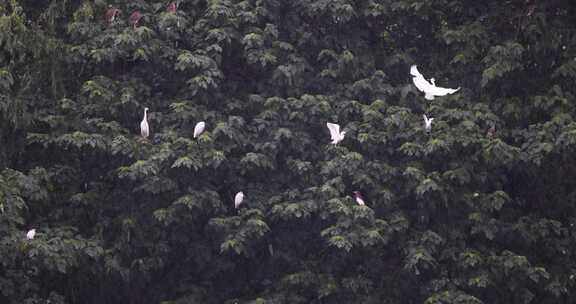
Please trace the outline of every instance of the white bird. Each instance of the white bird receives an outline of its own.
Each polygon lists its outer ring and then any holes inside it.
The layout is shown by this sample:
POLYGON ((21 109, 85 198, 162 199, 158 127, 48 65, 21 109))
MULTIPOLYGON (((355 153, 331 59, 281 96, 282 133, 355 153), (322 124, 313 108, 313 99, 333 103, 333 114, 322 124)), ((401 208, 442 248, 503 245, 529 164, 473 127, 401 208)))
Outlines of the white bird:
POLYGON ((26 237, 29 241, 30 240, 34 239, 36 232, 36 230, 34 229, 32 229, 27 232, 26 237))
POLYGON ((364 198, 363 198, 362 194, 358 191, 353 191, 354 197, 358 205, 364 206, 365 204, 364 198))
POLYGON ((203 121, 199 122, 195 125, 193 137, 196 138, 200 136, 203 132, 205 128, 205 123, 206 122, 203 121))
POLYGON ((235 196, 235 197, 234 201, 235 205, 236 210, 241 204, 243 202, 244 196, 243 192, 238 192, 235 196))
POLYGON ((434 78, 431 78, 429 83, 418 70, 416 65, 412 65, 410 72, 413 77, 413 81, 417 89, 425 93, 425 99, 430 100, 434 100, 434 96, 444 96, 448 94, 453 94, 461 88, 454 89, 438 87, 436 87, 434 78))
POLYGON ((146 138, 149 136, 149 127, 147 119, 147 111, 150 109, 147 107, 145 107, 144 112, 143 120, 142 120, 140 125, 142 138, 143 137, 146 138))
POLYGON ((337 124, 329 123, 328 121, 327 125, 328 129, 329 129, 332 142, 332 144, 336 145, 337 144, 344 139, 345 134, 346 132, 344 131, 340 132, 340 126, 337 124))
POLYGON ((426 132, 430 132, 431 130, 432 124, 432 120, 433 122, 434 118, 428 118, 424 113, 423 116, 425 127, 426 132))

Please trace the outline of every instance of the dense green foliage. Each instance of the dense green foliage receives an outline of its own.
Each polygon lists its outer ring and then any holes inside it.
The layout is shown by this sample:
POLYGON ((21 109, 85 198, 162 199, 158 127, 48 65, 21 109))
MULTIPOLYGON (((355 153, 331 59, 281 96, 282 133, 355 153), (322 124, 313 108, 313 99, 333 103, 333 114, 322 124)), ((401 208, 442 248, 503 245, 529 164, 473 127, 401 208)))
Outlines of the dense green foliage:
POLYGON ((575 1, 377 0, 181 0, 176 13, 167 11, 167 1, 0 0, 0 303, 289 303, 576 303, 576 295, 576 99, 576 5, 575 1), (412 64, 442 87, 463 87, 458 93, 427 102, 414 86, 408 70, 412 64), (331 145, 326 121, 339 123, 348 133, 338 146, 331 145), (139 129, 144 107, 149 107, 150 139, 141 139, 139 129), (204 120, 208 129, 197 141, 191 137, 195 123, 204 120), (353 190, 362 190, 368 206, 358 206, 350 196, 353 190), (431 134, 423 130, 422 113, 435 118, 431 134), (242 208, 234 210, 233 197, 240 190, 246 195, 242 208), (129 24, 129 15, 137 10, 144 14, 137 27, 129 24), (107 23, 105 13, 111 7, 121 11, 115 20, 107 23), (25 240, 26 230, 36 228, 38 233, 34 240, 25 240), (495 125, 495 136, 486 136, 489 128, 495 125))

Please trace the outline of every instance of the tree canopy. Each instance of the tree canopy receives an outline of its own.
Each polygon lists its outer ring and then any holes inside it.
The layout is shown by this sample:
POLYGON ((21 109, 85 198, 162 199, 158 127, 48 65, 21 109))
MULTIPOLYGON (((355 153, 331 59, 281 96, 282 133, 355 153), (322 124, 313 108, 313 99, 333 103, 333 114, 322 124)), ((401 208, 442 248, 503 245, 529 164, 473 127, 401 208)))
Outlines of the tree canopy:
POLYGON ((154 0, 0 0, 0 303, 140 303, 148 304, 219 303, 287 304, 310 303, 452 303, 576 303, 576 87, 576 2, 568 0, 518 0, 496 1, 450 0, 179 0, 175 2, 154 0), (409 72, 412 64, 442 87, 461 88, 457 93, 428 101, 414 86, 409 72), (337 123, 347 134, 342 142, 331 146, 326 122, 337 123), (139 126, 147 106, 150 137, 141 138, 139 126), (205 120, 206 131, 193 139, 195 124, 205 120), (434 118, 431 133, 424 130, 423 114, 434 118), (367 206, 357 205, 351 192, 361 191, 367 206), (234 195, 241 190, 245 196, 241 207, 234 208, 234 195), (28 229, 37 229, 34 239, 26 239, 28 229))

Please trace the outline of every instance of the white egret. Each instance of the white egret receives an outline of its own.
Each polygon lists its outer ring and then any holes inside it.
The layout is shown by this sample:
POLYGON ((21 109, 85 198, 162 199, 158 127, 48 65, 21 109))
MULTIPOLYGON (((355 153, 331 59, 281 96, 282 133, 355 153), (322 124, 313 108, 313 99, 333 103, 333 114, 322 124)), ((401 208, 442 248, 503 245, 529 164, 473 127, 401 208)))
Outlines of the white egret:
POLYGON ((426 132, 430 133, 432 125, 432 120, 433 122, 434 118, 428 118, 424 113, 423 115, 424 123, 426 132))
POLYGON ((417 89, 425 93, 425 99, 430 100, 434 100, 434 96, 443 96, 448 94, 452 94, 459 90, 460 88, 455 89, 438 87, 435 84, 434 78, 431 78, 429 82, 425 79, 423 75, 419 72, 416 65, 412 65, 410 72, 413 77, 413 81, 417 89))
POLYGON ((147 111, 150 109, 147 107, 145 107, 144 112, 143 120, 142 120, 140 125, 142 137, 146 139, 149 135, 149 125, 147 119, 147 111))
POLYGON ((205 123, 206 122, 203 121, 199 122, 195 125, 193 137, 196 138, 198 137, 204 132, 205 128, 205 123))
POLYGON ((244 198, 244 196, 243 192, 239 192, 235 195, 234 204, 235 202, 235 206, 236 210, 242 203, 244 198))
POLYGON ((330 132, 331 140, 332 140, 332 144, 336 145, 337 144, 344 139, 344 137, 346 132, 344 131, 340 132, 340 126, 337 124, 329 123, 329 122, 326 124, 330 132))
POLYGON ((363 198, 362 194, 358 191, 353 191, 354 197, 358 205, 364 206, 365 204, 364 198, 363 198))
POLYGON ((34 239, 36 233, 36 229, 32 229, 27 232, 26 237, 29 241, 30 240, 34 239))

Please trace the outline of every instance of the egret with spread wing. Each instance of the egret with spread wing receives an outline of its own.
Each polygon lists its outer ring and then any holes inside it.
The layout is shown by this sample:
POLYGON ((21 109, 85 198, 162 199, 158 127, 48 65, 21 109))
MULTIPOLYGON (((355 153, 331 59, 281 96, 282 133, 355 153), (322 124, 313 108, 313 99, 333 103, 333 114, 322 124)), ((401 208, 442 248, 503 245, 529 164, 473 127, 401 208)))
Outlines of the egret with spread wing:
POLYGON ((438 87, 435 84, 434 78, 431 78, 429 82, 425 79, 423 75, 419 72, 416 65, 412 65, 410 72, 413 77, 413 82, 417 89, 425 93, 425 99, 430 100, 434 100, 434 96, 444 96, 448 94, 452 94, 459 90, 460 88, 455 89, 438 87))
POLYGON ((428 118, 424 113, 423 116, 425 127, 426 132, 429 133, 431 130, 432 124, 432 120, 433 122, 434 118, 428 118))
POLYGON ((344 139, 345 134, 346 132, 344 131, 340 132, 340 126, 337 124, 329 123, 328 121, 327 125, 328 129, 329 129, 332 142, 332 144, 336 145, 337 144, 344 139))

